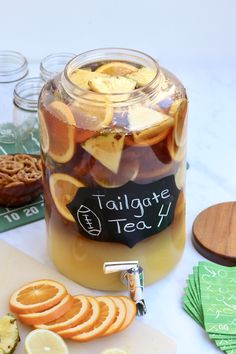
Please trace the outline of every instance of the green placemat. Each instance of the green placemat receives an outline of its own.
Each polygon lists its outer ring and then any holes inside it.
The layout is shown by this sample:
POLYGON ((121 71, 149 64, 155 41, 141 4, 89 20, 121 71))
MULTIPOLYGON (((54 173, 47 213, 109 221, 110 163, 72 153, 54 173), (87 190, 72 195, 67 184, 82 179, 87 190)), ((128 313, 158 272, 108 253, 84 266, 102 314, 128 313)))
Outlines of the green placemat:
MULTIPOLYGON (((10 208, 0 207, 0 232, 2 232, 36 221, 44 218, 44 205, 43 196, 41 195, 31 203, 27 205, 20 207, 14 208, 10 208)), ((17 140, 12 139, 19 131, 15 132, 13 125, 9 123, 4 126, 4 129, 1 129, 0 136, 0 154, 13 154, 19 152, 17 140)), ((39 154, 39 146, 40 148, 38 130, 36 125, 28 134, 23 134, 24 126, 22 126, 21 137, 21 149, 20 153, 39 154)))
POLYGON ((198 266, 193 268, 193 274, 190 274, 186 282, 188 286, 184 289, 183 304, 183 308, 208 334, 210 339, 215 342, 219 349, 220 349, 228 354, 236 354, 236 267, 226 267, 209 262, 199 262, 198 266))

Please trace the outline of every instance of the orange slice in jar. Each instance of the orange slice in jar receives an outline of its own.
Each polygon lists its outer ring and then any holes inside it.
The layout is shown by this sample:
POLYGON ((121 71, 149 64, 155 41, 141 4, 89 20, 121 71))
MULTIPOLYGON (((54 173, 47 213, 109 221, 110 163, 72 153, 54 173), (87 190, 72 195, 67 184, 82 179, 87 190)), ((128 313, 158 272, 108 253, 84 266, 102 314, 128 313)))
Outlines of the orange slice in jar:
POLYGON ((135 179, 138 173, 139 169, 139 163, 134 154, 124 151, 123 155, 120 162, 119 168, 116 174, 111 171, 105 167, 97 161, 95 162, 90 171, 91 175, 96 183, 101 186, 105 188, 116 188, 121 186, 135 179))
POLYGON ((114 62, 107 63, 100 66, 96 69, 96 72, 99 73, 107 74, 113 76, 124 76, 129 74, 138 70, 137 67, 134 66, 125 62, 113 61, 114 62))
POLYGON ((183 160, 180 165, 178 170, 177 171, 175 175, 175 181, 177 188, 181 190, 184 186, 185 180, 186 166, 186 162, 187 161, 183 160))
POLYGON ((187 104, 188 105, 187 99, 183 98, 174 101, 171 106, 169 110, 169 115, 173 116, 175 120, 174 129, 174 137, 176 145, 179 147, 183 146, 185 142, 186 128, 187 104))
POLYGON ((118 331, 124 322, 126 318, 126 315, 127 311, 125 303, 121 298, 116 296, 113 296, 108 298, 110 298, 113 300, 116 306, 116 316, 114 321, 107 330, 103 334, 103 336, 107 336, 112 334, 118 331))
POLYGON ((64 315, 53 321, 46 324, 38 325, 34 326, 37 328, 45 329, 56 332, 69 328, 73 327, 84 321, 90 309, 88 300, 85 296, 81 295, 78 295, 73 297, 73 303, 71 307, 64 315))
POLYGON ((86 316, 83 322, 79 324, 76 326, 63 330, 56 332, 63 338, 70 338, 86 331, 90 330, 95 324, 98 320, 100 315, 100 307, 99 303, 95 298, 86 296, 89 302, 89 311, 86 316))
POLYGON ((167 140, 167 147, 169 151, 170 155, 172 158, 174 160, 178 162, 183 160, 185 156, 186 150, 185 145, 181 147, 177 146, 175 142, 174 134, 174 130, 172 130, 172 132, 168 135, 167 140))
POLYGON ((82 96, 75 102, 72 104, 71 108, 73 111, 76 118, 77 124, 80 130, 76 129, 76 138, 77 142, 82 142, 86 140, 89 136, 97 134, 97 132, 103 128, 108 127, 112 121, 113 115, 113 108, 108 98, 104 96, 97 93, 88 92, 82 96))
POLYGON ((100 309, 100 314, 98 319, 94 325, 93 326, 93 327, 86 331, 81 332, 74 336, 70 338, 73 340, 79 342, 83 342, 91 340, 100 336, 109 328, 114 321, 116 316, 116 306, 113 300, 110 298, 103 296, 96 297, 97 302, 98 301, 100 309))
POLYGON ((70 109, 67 105, 62 102, 58 101, 54 101, 48 105, 47 109, 50 115, 50 117, 47 122, 50 128, 48 133, 50 138, 49 141, 49 148, 48 153, 51 158, 55 161, 61 163, 65 163, 69 161, 73 156, 75 147, 74 136, 74 131, 76 123, 73 115, 70 109))
POLYGON ((31 313, 23 314, 19 314, 18 316, 21 322, 28 325, 32 325, 43 324, 53 321, 62 316, 70 309, 73 304, 73 297, 69 294, 67 294, 59 303, 48 309, 44 311, 40 312, 31 313))
POLYGON ((50 177, 49 181, 50 191, 55 204, 57 209, 62 216, 69 221, 75 222, 73 217, 67 207, 67 204, 71 202, 75 195, 78 189, 85 186, 82 182, 66 174, 60 173, 55 173, 50 176, 50 177))
POLYGON ((130 137, 132 136, 126 136, 125 140, 125 144, 129 146, 139 147, 150 146, 155 145, 163 141, 168 135, 170 131, 170 129, 167 129, 165 130, 157 135, 157 136, 151 138, 145 139, 139 142, 133 141, 135 140, 130 137))
POLYGON ((41 147, 43 152, 46 153, 48 152, 50 143, 48 131, 46 123, 43 112, 40 110, 38 110, 39 119, 39 123, 40 139, 41 147))
POLYGON ((38 280, 25 285, 13 293, 10 298, 9 303, 10 310, 15 313, 20 313, 22 314, 47 310, 51 307, 57 304, 67 295, 67 291, 65 287, 61 284, 55 281, 51 280, 38 280))
POLYGON ((160 133, 174 125, 174 118, 160 112, 154 110, 150 108, 142 106, 135 106, 137 107, 130 108, 128 114, 129 128, 130 132, 133 132, 134 142, 140 142, 146 139, 156 138, 160 133))
POLYGON ((129 298, 125 296, 120 296, 120 299, 125 303, 126 309, 126 316, 124 321, 118 331, 118 332, 122 331, 128 327, 133 321, 136 315, 136 305, 134 301, 133 301, 129 298))

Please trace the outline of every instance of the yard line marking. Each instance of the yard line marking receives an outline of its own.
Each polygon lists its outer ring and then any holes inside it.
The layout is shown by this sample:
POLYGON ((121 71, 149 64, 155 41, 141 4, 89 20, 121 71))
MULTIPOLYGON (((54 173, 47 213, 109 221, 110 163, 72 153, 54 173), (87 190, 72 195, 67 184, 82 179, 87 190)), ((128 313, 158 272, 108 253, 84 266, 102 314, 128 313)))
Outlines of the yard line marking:
POLYGON ((0 148, 5 155, 7 155, 7 151, 0 145, 0 148))
POLYGON ((21 210, 25 208, 30 207, 34 205, 36 205, 42 203, 41 199, 40 201, 38 201, 34 203, 24 206, 26 207, 21 207, 11 210, 7 212, 5 212, 1 214, 0 215, 1 216, 8 215, 6 214, 12 213, 16 211, 21 210))

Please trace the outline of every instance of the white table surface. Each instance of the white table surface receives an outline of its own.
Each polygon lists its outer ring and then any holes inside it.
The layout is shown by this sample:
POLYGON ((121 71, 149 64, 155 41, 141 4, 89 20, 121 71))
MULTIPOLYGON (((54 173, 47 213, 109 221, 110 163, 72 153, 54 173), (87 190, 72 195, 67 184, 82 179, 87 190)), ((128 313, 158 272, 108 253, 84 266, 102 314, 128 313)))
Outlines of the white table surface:
MULTIPOLYGON (((192 271, 192 267, 202 258, 194 249, 191 243, 191 229, 194 218, 203 209, 214 203, 225 201, 236 200, 236 182, 235 178, 236 172, 235 156, 236 152, 236 114, 235 110, 236 94, 236 67, 210 67, 206 68, 186 67, 175 65, 175 71, 187 87, 190 103, 188 141, 188 160, 190 164, 190 168, 187 173, 187 238, 185 251, 181 260, 176 268, 167 277, 155 284, 146 288, 145 293, 148 308, 148 312, 144 320, 175 340, 178 347, 178 354, 219 353, 217 349, 209 340, 203 331, 181 308, 181 298, 187 275, 192 271)), ((0 234, 0 238, 19 249, 30 255, 39 261, 53 267, 47 255, 45 225, 44 220, 0 234)))

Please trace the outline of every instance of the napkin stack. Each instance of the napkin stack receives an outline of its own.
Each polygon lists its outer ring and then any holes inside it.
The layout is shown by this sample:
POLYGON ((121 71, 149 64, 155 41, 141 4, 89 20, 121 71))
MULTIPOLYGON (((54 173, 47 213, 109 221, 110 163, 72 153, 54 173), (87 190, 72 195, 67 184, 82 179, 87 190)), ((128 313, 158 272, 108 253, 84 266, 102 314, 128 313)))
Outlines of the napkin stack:
POLYGON ((236 267, 226 267, 208 262, 199 262, 198 266, 193 267, 193 274, 190 274, 186 282, 188 286, 184 289, 183 304, 183 308, 208 334, 210 339, 215 342, 218 348, 228 354, 236 354, 236 267))

